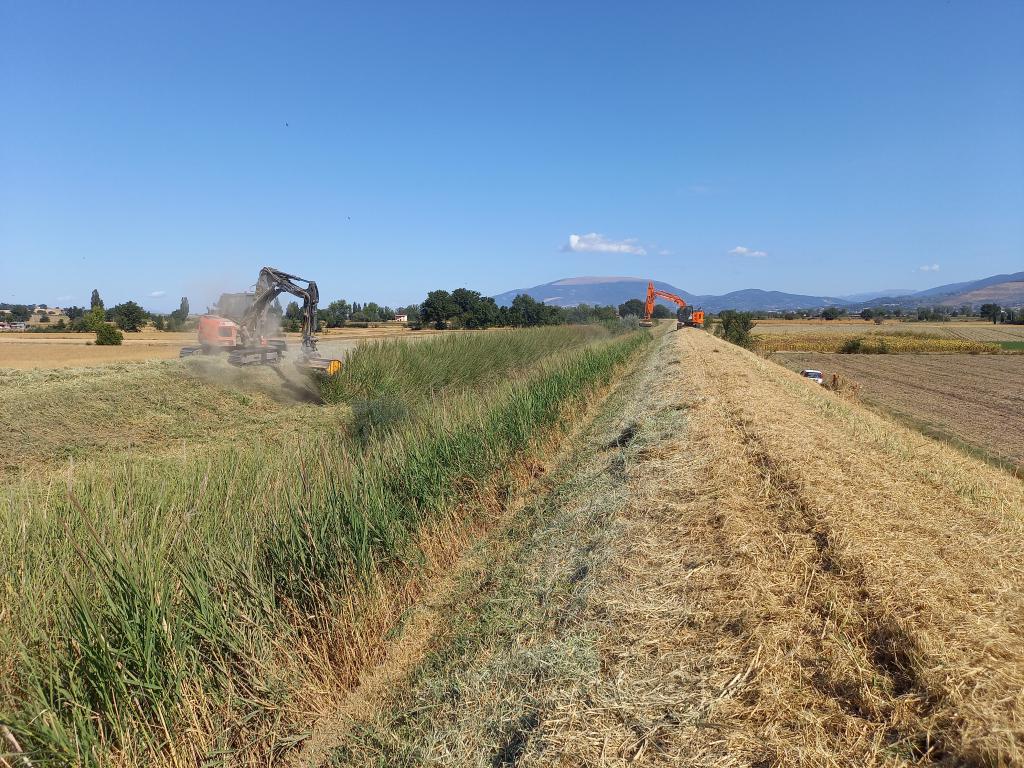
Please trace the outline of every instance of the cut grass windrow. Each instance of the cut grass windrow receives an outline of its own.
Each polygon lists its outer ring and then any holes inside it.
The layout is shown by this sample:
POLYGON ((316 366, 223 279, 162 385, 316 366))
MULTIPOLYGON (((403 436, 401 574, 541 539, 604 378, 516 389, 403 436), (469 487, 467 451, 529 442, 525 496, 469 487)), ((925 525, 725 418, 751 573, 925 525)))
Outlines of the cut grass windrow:
POLYGON ((11 728, 36 765, 268 764, 302 738, 295 726, 309 712, 297 694, 315 684, 352 685, 415 592, 409 588, 425 559, 424 536, 453 534, 486 520, 522 473, 522 459, 571 422, 570 414, 603 388, 649 337, 633 333, 610 339, 572 328, 488 334, 417 345, 393 345, 351 355, 345 388, 325 394, 339 400, 386 400, 399 405, 384 432, 372 428, 357 437, 341 430, 264 444, 258 436, 227 451, 182 458, 144 457, 111 466, 85 464, 63 484, 36 480, 6 487, 0 497, 7 533, 0 545, 6 607, 0 651, 0 721, 11 728), (437 365, 433 378, 422 379, 424 356, 437 365))

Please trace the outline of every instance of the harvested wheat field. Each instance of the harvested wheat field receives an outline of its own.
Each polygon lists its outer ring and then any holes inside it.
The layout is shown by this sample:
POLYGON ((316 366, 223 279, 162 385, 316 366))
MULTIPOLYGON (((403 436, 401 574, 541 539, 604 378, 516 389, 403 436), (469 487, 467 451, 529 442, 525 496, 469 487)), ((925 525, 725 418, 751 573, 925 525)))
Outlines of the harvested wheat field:
POLYGON ((642 765, 703 766, 1024 765, 1024 550, 1024 482, 809 383, 790 371, 694 329, 664 334, 641 367, 611 396, 572 450, 544 480, 544 493, 465 559, 452 588, 428 597, 418 609, 434 615, 431 638, 395 639, 384 693, 335 704, 314 730, 305 765, 555 766, 642 765))
POLYGON ((896 334, 911 333, 980 342, 1024 341, 1024 325, 993 324, 980 319, 956 320, 945 322, 925 322, 894 320, 886 320, 881 323, 850 318, 831 321, 815 319, 789 321, 772 319, 757 321, 753 331, 755 335, 772 335, 776 334, 813 335, 833 334, 840 335, 861 335, 871 333, 896 334))
POLYGON ((947 437, 977 449, 994 458, 1021 466, 1024 459, 1024 358, 1016 356, 950 355, 867 355, 781 354, 774 357, 791 369, 813 368, 843 376, 856 386, 858 396, 870 404, 878 406, 939 437, 947 437))
POLYGON ((0 480, 29 472, 71 466, 85 459, 126 460, 145 454, 193 455, 199 447, 214 441, 226 446, 241 440, 275 442, 303 428, 336 428, 346 415, 320 408, 315 383, 291 366, 235 368, 222 359, 197 357, 184 360, 110 364, 96 367, 0 371, 0 386, 5 394, 0 403, 0 429, 19 449, 6 453, 0 461, 0 480))
MULTIPOLYGON (((145 330, 134 333, 125 333, 123 344, 115 346, 96 346, 93 333, 0 333, 0 368, 34 369, 88 367, 122 363, 174 359, 178 358, 181 347, 196 344, 196 334, 192 332, 171 332, 145 330)), ((401 325, 365 328, 344 328, 324 330, 319 333, 321 351, 325 354, 340 355, 364 342, 386 339, 419 338, 437 333, 432 330, 413 331, 401 325)), ((284 334, 293 350, 301 344, 300 334, 284 334)))

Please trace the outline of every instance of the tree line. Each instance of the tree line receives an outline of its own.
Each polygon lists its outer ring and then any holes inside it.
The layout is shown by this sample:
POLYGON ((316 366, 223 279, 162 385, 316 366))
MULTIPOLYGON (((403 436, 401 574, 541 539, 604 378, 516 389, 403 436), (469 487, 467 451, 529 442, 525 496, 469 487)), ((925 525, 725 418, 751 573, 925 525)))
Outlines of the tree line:
POLYGON ((990 320, 995 323, 1007 323, 1020 324, 1024 323, 1024 308, 1001 307, 993 303, 985 303, 976 308, 968 303, 959 306, 941 305, 924 305, 911 310, 889 305, 863 308, 859 310, 847 309, 833 306, 782 311, 751 311, 750 314, 756 319, 772 319, 779 318, 789 320, 818 318, 830 321, 846 317, 858 317, 862 319, 880 321, 886 319, 896 319, 906 321, 918 321, 939 322, 948 321, 958 317, 978 317, 990 320))
MULTIPOLYGON (((47 314, 40 315, 39 323, 50 326, 44 330, 80 332, 94 332, 102 324, 112 324, 119 331, 138 331, 148 323, 152 323, 157 330, 182 330, 189 314, 189 305, 187 297, 182 297, 179 308, 168 314, 160 314, 147 311, 135 301, 128 301, 106 308, 97 288, 92 290, 89 308, 73 305, 61 309, 63 316, 53 323, 47 314)), ((22 304, 0 304, 0 308, 15 322, 26 322, 32 317, 36 307, 22 304)), ((47 305, 41 304, 37 307, 42 310, 50 309, 47 305)))
POLYGON ((560 307, 543 303, 526 294, 517 295, 509 306, 499 306, 494 299, 471 289, 458 288, 450 292, 445 290, 431 291, 419 306, 418 323, 440 329, 449 328, 480 329, 492 327, 527 327, 566 324, 579 324, 615 321, 620 317, 620 312, 612 306, 582 304, 572 307, 560 307))

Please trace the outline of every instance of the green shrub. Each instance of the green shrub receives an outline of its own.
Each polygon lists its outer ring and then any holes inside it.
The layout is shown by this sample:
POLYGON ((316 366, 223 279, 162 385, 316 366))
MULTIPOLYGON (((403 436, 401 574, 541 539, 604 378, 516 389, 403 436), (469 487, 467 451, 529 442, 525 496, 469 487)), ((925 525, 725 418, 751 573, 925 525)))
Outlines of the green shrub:
POLYGON ((862 337, 853 337, 844 341, 840 347, 839 352, 843 354, 857 354, 862 352, 864 341, 862 337))
POLYGON ((755 324, 753 314, 749 312, 739 312, 732 310, 725 310, 719 314, 723 339, 744 348, 752 348, 753 342, 751 332, 755 324))
POLYGON ((121 345, 123 341, 123 333, 117 327, 104 323, 97 327, 96 332, 96 345, 121 345))

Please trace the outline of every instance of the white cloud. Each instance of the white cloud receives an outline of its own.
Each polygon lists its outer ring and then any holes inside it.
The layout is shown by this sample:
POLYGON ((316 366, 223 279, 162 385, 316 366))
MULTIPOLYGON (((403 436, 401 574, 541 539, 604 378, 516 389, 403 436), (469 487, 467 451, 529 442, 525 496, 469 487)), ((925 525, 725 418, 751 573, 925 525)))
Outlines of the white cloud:
POLYGON ((162 290, 157 290, 150 293, 149 297, 153 298, 157 298, 162 297, 166 295, 166 291, 162 290))
POLYGON ((932 264, 930 265, 923 265, 919 267, 919 271, 926 272, 936 272, 940 270, 940 264, 932 264))
POLYGON ((639 245, 635 239, 611 240, 598 233, 591 233, 583 235, 570 234, 568 243, 562 247, 562 251, 580 253, 586 252, 601 253, 615 253, 637 255, 646 255, 646 249, 639 245))
POLYGON ((732 255, 756 258, 766 257, 768 254, 764 251, 751 249, 743 246, 738 246, 727 252, 732 255))

